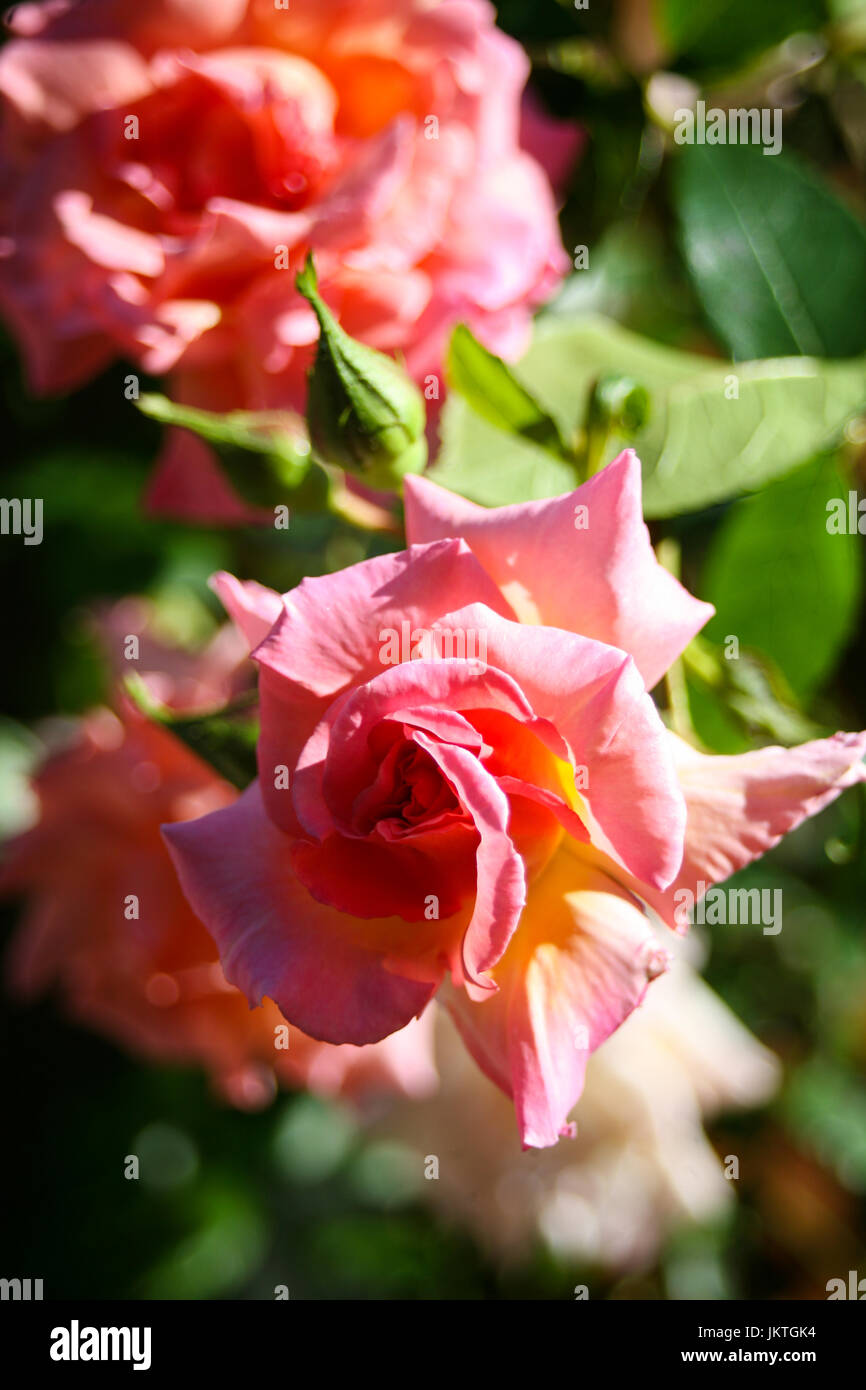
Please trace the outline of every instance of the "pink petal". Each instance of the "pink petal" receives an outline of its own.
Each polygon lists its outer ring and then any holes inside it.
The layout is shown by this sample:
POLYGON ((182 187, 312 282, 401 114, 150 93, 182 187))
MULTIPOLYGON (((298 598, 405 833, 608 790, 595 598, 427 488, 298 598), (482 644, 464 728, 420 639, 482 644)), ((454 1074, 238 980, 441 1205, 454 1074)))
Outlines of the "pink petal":
POLYGON ((592 637, 630 653, 649 688, 653 687, 714 610, 693 597, 656 561, 642 517, 640 463, 629 449, 574 492, 563 497, 487 510, 448 492, 426 478, 407 478, 405 488, 407 536, 411 542, 427 542, 446 536, 463 536, 524 623, 542 623, 592 637), (586 529, 577 528, 579 506, 586 507, 586 529))
MULTIPOLYGON (((376 1042, 401 1028, 421 1012, 435 988, 435 982, 407 979, 385 968, 383 951, 360 942, 355 921, 313 900, 291 871, 288 841, 265 814, 257 782, 252 784, 232 806, 193 821, 166 826, 162 829, 186 897, 216 941, 225 974, 256 1006, 265 996, 272 998, 289 1022, 320 1042, 361 1044, 376 1042)), ((405 923, 396 923, 397 931, 405 932, 405 923)))
POLYGON ((462 964, 454 967, 483 989, 491 987, 478 976, 500 957, 518 921, 525 894, 523 863, 508 834, 510 811, 507 797, 477 757, 482 740, 469 721, 454 711, 502 710, 533 725, 537 722, 512 680, 494 669, 479 670, 467 661, 412 660, 388 669, 340 701, 321 724, 301 754, 293 781, 293 804, 302 828, 321 842, 320 848, 303 842, 295 851, 298 872, 315 896, 363 918, 387 910, 417 922, 428 894, 435 891, 443 919, 474 899, 475 910, 464 940, 462 964), (472 823, 426 834, 420 832, 400 845, 358 838, 350 814, 363 790, 375 780, 378 765, 370 750, 371 734, 385 722, 405 725, 404 733, 428 753, 452 787, 472 823))
POLYGON ((375 1057, 363 1054, 357 1059, 359 1072, 375 1069, 381 1070, 383 1082, 390 1089, 398 1090, 412 1099, 424 1098, 436 1091, 438 1084, 438 1073, 435 1061, 433 1028, 435 1016, 435 1006, 431 1006, 399 1032, 390 1035, 377 1045, 375 1057))
POLYGON ((734 756, 703 755, 670 734, 687 808, 685 849, 682 868, 675 881, 663 894, 648 893, 638 885, 632 885, 670 926, 684 927, 674 894, 684 888, 694 895, 701 880, 708 886, 723 881, 778 844, 784 836, 829 804, 845 789, 866 780, 866 733, 841 733, 789 749, 773 746, 734 756))
POLYGON ((127 23, 141 25, 146 35, 162 47, 172 43, 193 45, 228 39, 244 23, 249 7, 249 0, 157 0, 156 4, 149 4, 143 14, 138 14, 134 7, 131 13, 125 0, 101 0, 102 4, 113 11, 119 9, 127 23))
POLYGON ((7 44, 0 57, 0 91, 19 116, 30 122, 43 124, 56 131, 69 130, 90 112, 125 107, 153 90, 153 81, 146 63, 133 48, 115 38, 106 38, 60 44, 24 39, 7 44))
POLYGON ((214 575, 209 582, 212 590, 216 593, 230 617, 241 631, 251 649, 259 645, 265 638, 282 611, 283 603, 280 595, 253 580, 241 581, 222 570, 214 575))
POLYGON ((476 895, 474 912, 463 939, 462 962, 467 976, 474 985, 484 990, 492 989, 491 981, 478 978, 500 959, 519 921, 526 897, 526 885, 523 863, 509 838, 510 809, 508 799, 472 753, 452 745, 440 744, 418 731, 415 738, 431 755, 454 788, 462 806, 469 811, 480 838, 477 853, 476 895))
POLYGON ((366 141, 356 157, 318 205, 311 235, 314 247, 337 248, 361 244, 372 235, 379 220, 384 217, 411 169, 415 139, 415 125, 410 116, 399 115, 379 134, 366 141))
POLYGON ((78 248, 95 264, 107 269, 125 271, 147 277, 156 277, 163 271, 165 262, 162 246, 158 237, 153 236, 94 211, 91 197, 83 191, 67 190, 57 195, 54 201, 55 211, 67 241, 78 248))
POLYGON ((476 670, 466 661, 411 660, 385 670, 334 707, 305 746, 298 760, 293 799, 300 819, 311 835, 327 834, 340 820, 347 829, 342 809, 350 806, 375 774, 377 764, 370 751, 369 736, 382 720, 411 723, 417 729, 434 724, 433 731, 442 735, 445 720, 449 726, 447 740, 478 749, 481 742, 475 729, 455 711, 500 710, 531 723, 534 714, 512 678, 497 669, 476 670), (435 709, 436 719, 421 712, 435 709))
POLYGON ((485 635, 487 665, 507 673, 516 683, 535 715, 568 745, 573 765, 586 770, 587 787, 581 793, 592 815, 593 840, 600 843, 599 831, 623 865, 640 879, 659 888, 670 884, 681 866, 686 806, 678 781, 666 730, 631 658, 615 648, 568 631, 511 622, 479 605, 439 619, 442 626, 456 626, 485 635))
POLYGON ((283 764, 293 770, 304 746, 338 694, 382 673, 381 649, 385 630, 401 634, 403 622, 414 628, 429 629, 444 610, 478 600, 501 612, 509 612, 507 605, 464 542, 445 541, 375 558, 333 574, 305 580, 287 595, 283 614, 254 656, 262 668, 260 686, 262 722, 259 756, 263 793, 270 815, 287 830, 298 830, 286 795, 274 787, 274 768, 283 764))
POLYGON ((437 1090, 439 1078, 434 1055, 434 1033, 435 1009, 431 1005, 419 1018, 375 1045, 359 1048, 349 1044, 337 1047, 308 1043, 298 1035, 299 1047, 295 1049, 295 1059, 305 1088, 319 1094, 365 1097, 369 1093, 395 1092, 414 1100, 430 1097, 437 1090))
POLYGON ((571 848, 564 848, 532 888, 519 930, 494 976, 500 988, 497 995, 475 1004, 460 992, 448 990, 445 996, 465 1043, 485 1073, 514 1099, 523 1147, 547 1147, 569 1131, 566 1118, 582 1092, 587 1058, 625 1019, 640 1002, 650 981, 667 967, 668 958, 632 900, 606 875, 586 865, 571 848))
POLYGON ((472 602, 488 604, 493 611, 507 617, 512 612, 464 542, 457 540, 445 540, 370 559, 328 575, 305 580, 286 596, 285 611, 276 627, 254 656, 263 668, 318 697, 332 699, 339 691, 382 672, 383 628, 400 633, 404 622, 415 628, 429 629, 441 615, 472 602))
POLYGON ((5 19, 15 34, 30 35, 39 34, 52 40, 124 35, 145 52, 176 44, 192 46, 226 38, 242 23, 250 0, 149 0, 145 6, 130 5, 127 0, 89 0, 85 5, 76 0, 50 0, 43 4, 26 3, 15 7, 5 19))
POLYGON ((358 920, 397 918, 412 925, 412 937, 418 937, 417 924, 423 921, 426 899, 434 892, 441 920, 451 919, 472 899, 476 888, 474 843, 476 838, 470 826, 461 824, 435 832, 421 833, 399 843, 387 842, 373 833, 362 839, 334 834, 317 843, 299 839, 291 849, 291 864, 301 882, 316 901, 358 920))
POLYGON ((188 72, 211 84, 239 105, 253 106, 275 98, 296 102, 298 116, 309 136, 331 132, 339 98, 329 80, 315 64, 300 56, 274 48, 232 48, 194 54, 189 48, 165 57, 166 68, 170 63, 172 76, 188 72))
POLYGON ((559 238, 554 200, 547 178, 533 159, 519 151, 501 155, 484 168, 475 171, 452 206, 452 217, 442 256, 442 273, 437 279, 437 290, 457 305, 473 306, 493 313, 540 301, 554 288, 569 266, 559 238), (495 222, 498 234, 492 241, 478 236, 478 227, 488 220, 495 222))

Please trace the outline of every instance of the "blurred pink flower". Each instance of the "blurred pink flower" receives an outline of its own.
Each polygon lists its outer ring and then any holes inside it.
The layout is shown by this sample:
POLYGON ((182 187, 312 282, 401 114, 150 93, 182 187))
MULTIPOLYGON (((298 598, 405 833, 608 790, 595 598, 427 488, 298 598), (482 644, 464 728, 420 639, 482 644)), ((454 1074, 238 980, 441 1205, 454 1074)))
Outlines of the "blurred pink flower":
MULTIPOLYGON (((73 388, 120 355, 171 381, 172 393, 182 401, 213 409, 304 407, 304 376, 317 334, 316 319, 293 285, 308 248, 315 249, 321 287, 348 332, 381 349, 402 355, 418 380, 440 370, 446 334, 461 319, 493 350, 513 358, 526 346, 532 309, 548 296, 567 268, 547 172, 520 144, 521 98, 529 67, 520 45, 497 30, 487 0, 364 0, 294 0, 285 8, 266 0, 159 0, 142 7, 111 0, 81 0, 70 4, 22 5, 10 13, 13 38, 0 53, 0 97, 5 107, 0 157, 0 305, 22 344, 33 389, 42 392, 73 388)), ((209 517, 242 518, 228 485, 208 490, 204 450, 187 439, 167 450, 153 503, 188 515, 198 499, 209 517)), ((578 148, 579 133, 532 110, 526 115, 532 144, 559 179, 578 148)))
MULTIPOLYGON (((328 1094, 364 1095, 381 1090, 421 1096, 436 1084, 427 1019, 372 1047, 329 1047, 289 1027, 272 1001, 255 1011, 223 975, 214 942, 185 901, 160 834, 160 824, 195 816, 231 803, 237 794, 168 731, 141 718, 122 700, 119 714, 96 710, 81 722, 70 745, 49 755, 33 780, 38 804, 38 823, 7 845, 0 874, 0 894, 24 897, 28 905, 11 949, 7 973, 12 990, 26 998, 56 987, 74 1018, 153 1060, 203 1066, 224 1098, 245 1109, 268 1103, 278 1083, 328 1094)), ((198 661, 174 652, 169 671, 145 676, 153 695, 179 707, 208 705, 238 683, 240 660, 247 650, 236 634, 223 630, 198 661)), ((141 670, 149 660, 161 663, 162 648, 139 626, 147 611, 128 600, 102 617, 108 649, 120 650, 121 633, 142 631, 141 670)))
POLYGON ((628 451, 569 496, 486 511, 418 477, 406 480, 408 548, 302 584, 283 598, 225 575, 215 581, 224 604, 246 633, 260 669, 259 779, 230 807, 165 829, 184 889, 218 944, 226 974, 255 1003, 266 995, 305 1033, 333 1043, 378 1041, 419 1014, 439 989, 481 1070, 514 1098, 522 1141, 534 1148, 554 1144, 582 1090, 587 1058, 629 1015, 668 960, 648 912, 670 928, 682 927, 680 891, 699 895, 776 844, 782 836, 863 777, 866 734, 840 734, 793 749, 767 748, 737 757, 705 757, 668 733, 649 692, 711 613, 657 563, 641 513, 640 462, 628 451))

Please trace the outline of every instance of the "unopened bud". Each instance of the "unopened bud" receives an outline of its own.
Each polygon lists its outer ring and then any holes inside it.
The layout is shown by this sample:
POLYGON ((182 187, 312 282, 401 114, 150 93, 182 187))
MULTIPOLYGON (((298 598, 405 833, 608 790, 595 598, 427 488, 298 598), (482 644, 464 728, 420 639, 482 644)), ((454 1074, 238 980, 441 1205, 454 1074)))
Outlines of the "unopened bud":
POLYGON ((649 396, 645 388, 626 376, 611 372, 597 380, 591 393, 588 419, 590 430, 600 427, 628 436, 639 433, 646 425, 650 412, 649 396))
POLYGON ((425 432, 426 415, 423 396, 402 368, 391 358, 354 340, 342 329, 319 295, 313 257, 309 253, 303 270, 296 278, 296 288, 309 302, 320 324, 320 334, 315 361, 308 379, 307 421, 312 447, 323 462, 335 464, 362 477, 372 488, 395 489, 404 474, 420 472, 426 463, 427 447, 425 432))

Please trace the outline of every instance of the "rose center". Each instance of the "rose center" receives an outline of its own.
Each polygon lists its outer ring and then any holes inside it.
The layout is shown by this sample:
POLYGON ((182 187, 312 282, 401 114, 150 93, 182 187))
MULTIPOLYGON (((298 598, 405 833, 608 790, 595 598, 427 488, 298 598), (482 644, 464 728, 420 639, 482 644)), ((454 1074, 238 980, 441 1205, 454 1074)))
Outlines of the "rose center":
POLYGON ((374 782, 355 799, 352 818, 355 829, 363 835, 377 828, 389 838, 405 836, 421 828, 428 830, 444 821, 462 817, 462 810, 454 792, 430 755, 410 740, 395 742, 381 762, 374 782))

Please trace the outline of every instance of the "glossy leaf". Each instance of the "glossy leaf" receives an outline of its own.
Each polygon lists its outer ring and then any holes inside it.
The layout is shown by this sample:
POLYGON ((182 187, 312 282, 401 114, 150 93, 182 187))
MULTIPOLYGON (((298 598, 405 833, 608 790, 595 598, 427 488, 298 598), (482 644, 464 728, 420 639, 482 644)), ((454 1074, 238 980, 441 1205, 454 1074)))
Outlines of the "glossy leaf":
POLYGON ((717 612, 705 631, 707 636, 721 642, 734 634, 742 647, 752 647, 770 657, 779 667, 796 695, 810 695, 833 670, 856 620, 861 594, 861 560, 858 534, 833 534, 827 530, 827 500, 847 496, 848 485, 833 458, 823 457, 754 497, 741 501, 724 520, 706 560, 701 595, 716 605, 717 612))
POLYGON ((866 349, 866 228, 820 177, 799 160, 783 152, 769 157, 756 145, 684 145, 677 158, 674 194, 684 255, 706 315, 732 357, 742 359, 798 354, 837 358, 854 356, 866 349))
POLYGON ((479 342, 465 325, 459 324, 455 328, 450 341, 446 363, 447 384, 465 399, 474 412, 499 429, 519 436, 568 462, 571 456, 556 421, 538 402, 501 358, 490 352, 479 342))
MULTIPOLYGON (((554 318, 539 325, 533 346, 514 372, 555 418, 565 436, 579 429, 590 385, 606 372, 624 372, 649 391, 651 412, 645 429, 631 440, 613 433, 606 444, 606 463, 628 442, 634 445, 644 465, 646 516, 663 517, 701 508, 755 489, 791 470, 826 444, 866 402, 866 360, 828 363, 801 357, 733 365, 659 346, 601 318, 586 318, 570 324, 554 318)), ((573 470, 538 446, 494 427, 453 394, 443 408, 441 453, 432 475, 438 483, 490 507, 563 493, 574 486, 573 470)))
POLYGON ((690 0, 656 0, 655 13, 660 29, 672 52, 701 66, 714 68, 732 62, 739 62, 747 54, 758 52, 780 42, 790 34, 820 29, 826 19, 826 7, 822 0, 766 0, 757 6, 753 0, 728 0, 721 5, 705 0, 703 4, 690 0))

